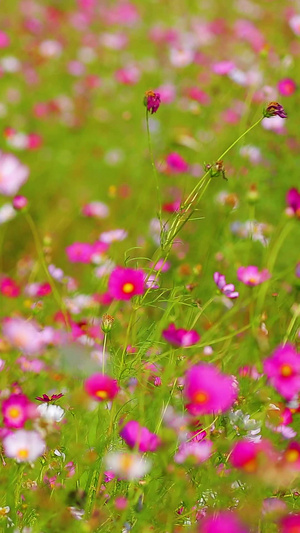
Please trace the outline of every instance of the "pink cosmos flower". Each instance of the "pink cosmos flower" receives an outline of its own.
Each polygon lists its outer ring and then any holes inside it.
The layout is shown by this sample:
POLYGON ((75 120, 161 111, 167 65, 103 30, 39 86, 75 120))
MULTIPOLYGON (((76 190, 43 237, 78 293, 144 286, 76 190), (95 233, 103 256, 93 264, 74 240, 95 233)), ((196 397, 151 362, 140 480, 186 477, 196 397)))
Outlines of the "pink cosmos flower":
POLYGON ((226 61, 221 61, 213 64, 212 67, 213 72, 219 75, 226 75, 231 71, 236 68, 236 67, 235 63, 231 61, 225 60, 226 61))
POLYGON ((155 271, 158 271, 165 272, 169 270, 171 265, 170 264, 168 261, 163 261, 165 260, 161 259, 156 263, 151 263, 150 266, 152 269, 153 267, 155 271))
POLYGON ((186 407, 191 414, 198 415, 213 413, 222 413, 229 409, 233 404, 237 397, 237 389, 231 376, 221 373, 213 364, 201 363, 190 368, 187 372, 185 377, 184 394, 188 402, 186 407))
POLYGON ((219 273, 220 272, 215 272, 213 277, 216 284, 220 291, 226 296, 231 299, 235 299, 239 296, 239 292, 235 291, 235 286, 232 284, 226 284, 225 276, 219 273))
POLYGON ((289 19, 289 25, 292 30, 295 34, 295 35, 300 36, 300 15, 296 14, 289 19))
POLYGON ((85 382, 84 387, 88 395, 98 401, 108 401, 113 399, 117 394, 119 389, 117 381, 106 375, 96 373, 89 377, 85 382))
POLYGON ((12 203, 15 210, 20 211, 24 209, 28 204, 28 200, 25 196, 21 195, 16 195, 13 199, 12 203))
POLYGON ((103 203, 98 201, 94 201, 84 205, 82 209, 82 214, 85 216, 90 217, 94 217, 99 219, 106 218, 109 214, 109 209, 107 205, 103 203))
POLYGON ((19 161, 17 157, 12 154, 6 154, 0 151, 0 193, 6 196, 12 196, 16 195, 21 186, 27 181, 29 175, 29 171, 28 167, 24 165, 19 161))
POLYGON ((272 355, 264 360, 264 371, 269 381, 279 394, 281 394, 286 400, 292 400, 300 391, 300 355, 291 344, 285 344, 287 345, 280 346, 274 351, 272 355))
POLYGON ((5 455, 9 457, 13 458, 20 462, 33 462, 45 452, 46 446, 39 433, 35 431, 28 431, 21 429, 15 432, 10 434, 3 439, 3 444, 5 455))
POLYGON ((99 238, 103 243, 107 243, 109 244, 113 242, 125 240, 128 235, 127 231, 126 231, 122 229, 115 229, 117 230, 113 230, 101 233, 99 238))
POLYGON ((12 346, 23 352, 25 354, 32 356, 40 354, 44 348, 44 344, 41 333, 33 321, 27 321, 21 318, 6 318, 3 322, 2 330, 4 335, 12 346))
POLYGON ((266 269, 259 271, 257 266, 251 266, 243 267, 243 266, 238 269, 237 274, 238 279, 245 284, 251 286, 255 286, 260 284, 269 279, 271 276, 270 272, 266 269))
POLYGON ((134 296, 143 294, 145 289, 145 273, 141 270, 136 270, 128 268, 116 267, 111 274, 109 279, 108 286, 108 291, 111 296, 117 300, 129 300, 134 296))
POLYGON ((5 48, 10 45, 10 40, 8 36, 4 31, 0 31, 0 49, 5 48))
POLYGON ((79 262, 80 263, 90 263, 92 254, 93 252, 93 245, 88 243, 76 242, 66 248, 66 251, 69 261, 73 263, 79 262))
POLYGON ((178 174, 182 173, 187 172, 189 167, 187 162, 183 159, 181 155, 175 152, 172 152, 167 156, 166 160, 167 168, 167 172, 171 174, 178 174))
POLYGON ((210 98, 208 94, 199 88, 197 87, 189 87, 185 92, 186 96, 190 99, 197 102, 202 105, 209 105, 210 103, 210 98))
POLYGON ((299 442, 294 441, 289 444, 287 448, 284 452, 283 455, 283 459, 286 465, 290 468, 294 470, 300 471, 300 446, 299 442))
POLYGON ((193 440, 188 442, 184 442, 180 444, 177 452, 174 457, 174 461, 179 464, 184 463, 187 459, 192 458, 195 460, 196 464, 200 464, 204 462, 211 456, 213 443, 208 440, 203 440, 199 441, 193 440))
POLYGON ((191 346, 199 342, 200 338, 199 334, 194 330, 186 330, 182 328, 177 329, 174 323, 171 323, 166 330, 162 332, 164 338, 170 343, 176 346, 182 346, 184 347, 191 346))
POLYGON ((120 436, 124 439, 126 443, 130 448, 134 448, 141 452, 155 451, 158 447, 160 443, 160 439, 156 434, 152 433, 145 427, 141 427, 137 421, 129 421, 125 425, 120 432, 120 436))
POLYGON ((290 78, 285 78, 279 81, 277 86, 279 91, 281 95, 286 96, 291 96, 295 91, 297 86, 294 80, 290 78))
POLYGON ((5 296, 11 298, 15 298, 19 296, 20 294, 20 288, 16 282, 12 279, 8 277, 3 277, 5 278, 0 279, 0 292, 5 296))
POLYGON ((36 359, 29 359, 24 356, 22 356, 17 359, 17 363, 20 367, 23 372, 31 372, 39 374, 45 367, 45 363, 43 361, 36 359))
POLYGON ((203 521, 201 520, 198 531, 200 533, 249 533, 249 529, 244 526, 233 512, 227 511, 220 511, 213 515, 206 516, 203 521))
POLYGON ((2 406, 3 421, 6 427, 11 428, 19 428, 23 427, 26 421, 30 418, 33 413, 33 407, 26 396, 23 394, 11 394, 10 397, 3 401, 2 406))
POLYGON ((52 293, 51 285, 47 282, 42 283, 38 282, 34 282, 36 283, 31 283, 27 285, 26 284, 25 290, 24 292, 29 296, 34 298, 37 297, 43 297, 48 295, 52 293))
MULTIPOLYGON (((279 532, 282 533, 298 533, 300 530, 300 513, 298 514, 293 514, 287 515, 280 520, 279 525, 279 532)), ((299 23, 300 25, 300 21, 299 19, 299 23)))
POLYGON ((288 206, 288 210, 291 215, 294 216, 294 215, 299 217, 300 219, 300 193, 297 188, 291 188, 287 193, 286 197, 286 201, 288 206))
POLYGON ((244 439, 234 444, 229 459, 231 464, 236 468, 242 470, 248 474, 252 474, 257 472, 259 468, 264 468, 267 463, 272 460, 276 462, 277 455, 267 440, 262 440, 258 442, 249 441, 244 439))

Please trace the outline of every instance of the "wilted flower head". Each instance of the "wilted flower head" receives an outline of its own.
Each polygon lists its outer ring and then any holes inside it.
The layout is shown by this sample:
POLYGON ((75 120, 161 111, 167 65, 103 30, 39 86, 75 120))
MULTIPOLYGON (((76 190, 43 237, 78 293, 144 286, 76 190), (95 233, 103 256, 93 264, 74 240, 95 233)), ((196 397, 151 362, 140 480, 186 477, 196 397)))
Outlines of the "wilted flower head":
POLYGON ((160 95, 158 92, 154 92, 153 90, 149 90, 145 92, 144 100, 144 104, 147 109, 151 114, 156 113, 159 107, 161 102, 160 95))
POLYGON ((282 105, 277 102, 270 102, 267 107, 264 111, 264 117, 269 118, 274 116, 278 116, 281 118, 287 118, 287 115, 282 105))
POLYGON ((243 266, 238 269, 237 274, 238 279, 245 284, 251 286, 255 286, 262 283, 270 278, 271 276, 270 272, 266 269, 259 271, 257 266, 251 266, 243 267, 243 266))
POLYGON ((194 415, 199 415, 213 413, 219 413, 224 412, 232 406, 237 396, 237 390, 232 377, 222 373, 212 364, 201 363, 190 368, 187 372, 185 378, 184 394, 188 402, 187 408, 190 413, 194 415))
POLYGON ((93 398, 98 401, 105 401, 112 400, 117 394, 119 389, 118 386, 117 381, 106 375, 101 374, 97 373, 92 375, 86 380, 84 385, 85 389, 89 396, 93 398))

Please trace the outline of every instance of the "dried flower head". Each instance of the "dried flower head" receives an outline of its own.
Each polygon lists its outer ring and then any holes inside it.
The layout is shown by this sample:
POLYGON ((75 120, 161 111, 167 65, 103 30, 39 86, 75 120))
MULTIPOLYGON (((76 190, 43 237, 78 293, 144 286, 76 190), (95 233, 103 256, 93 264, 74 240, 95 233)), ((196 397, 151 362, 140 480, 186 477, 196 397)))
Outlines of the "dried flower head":
POLYGON ((144 100, 144 104, 147 109, 151 114, 156 113, 159 107, 161 102, 160 95, 158 92, 154 92, 153 90, 149 90, 145 92, 144 100))
POLYGON ((264 111, 263 113, 264 117, 268 118, 276 116, 278 116, 281 118, 287 118, 287 115, 282 105, 277 102, 270 102, 267 107, 264 111))

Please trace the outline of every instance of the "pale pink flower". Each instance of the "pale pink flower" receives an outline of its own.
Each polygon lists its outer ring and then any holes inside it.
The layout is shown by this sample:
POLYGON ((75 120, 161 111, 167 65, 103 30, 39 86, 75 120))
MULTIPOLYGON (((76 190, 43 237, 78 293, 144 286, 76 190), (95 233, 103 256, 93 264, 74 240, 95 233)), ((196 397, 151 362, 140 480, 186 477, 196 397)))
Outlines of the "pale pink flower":
POLYGON ((27 180, 29 175, 29 171, 28 167, 22 164, 17 157, 12 154, 6 154, 0 151, 0 193, 6 196, 13 196, 17 194, 20 188, 27 180))
POLYGON ((38 432, 34 431, 28 431, 21 429, 10 434, 3 439, 3 444, 5 455, 9 457, 13 458, 20 462, 33 462, 39 457, 44 454, 46 447, 45 443, 38 432))
POLYGON ((123 479, 130 480, 139 479, 145 476, 149 471, 151 467, 151 462, 147 459, 138 454, 125 452, 116 452, 114 453, 109 453, 105 458, 106 467, 120 478, 123 479))
POLYGON ((33 321, 27 321, 22 318, 6 318, 3 323, 2 329, 4 335, 13 347, 23 352, 24 354, 33 356, 41 353, 44 347, 44 343, 40 332, 33 321))

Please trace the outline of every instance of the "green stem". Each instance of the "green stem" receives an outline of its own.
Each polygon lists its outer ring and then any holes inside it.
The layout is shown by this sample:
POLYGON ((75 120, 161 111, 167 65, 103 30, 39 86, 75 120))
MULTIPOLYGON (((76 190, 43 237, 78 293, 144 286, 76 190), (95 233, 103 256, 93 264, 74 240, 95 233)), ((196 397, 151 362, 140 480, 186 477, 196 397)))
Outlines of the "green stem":
POLYGON ((64 316, 67 327, 69 323, 68 317, 64 303, 60 296, 59 292, 58 292, 55 284, 49 272, 45 259, 42 247, 40 240, 34 221, 29 213, 25 213, 24 215, 31 230, 35 244, 36 249, 41 266, 45 273, 47 279, 51 287, 53 294, 54 298, 56 301, 64 316))
POLYGON ((156 166, 154 160, 153 153, 149 123, 149 115, 147 107, 146 109, 146 119, 147 131, 148 145, 153 173, 155 178, 157 195, 158 209, 158 217, 160 222, 161 232, 162 230, 162 213, 161 198, 159 184, 158 176, 156 166))
POLYGON ((105 352, 107 339, 107 335, 108 334, 104 333, 103 345, 102 354, 102 373, 104 376, 105 372, 105 352))

